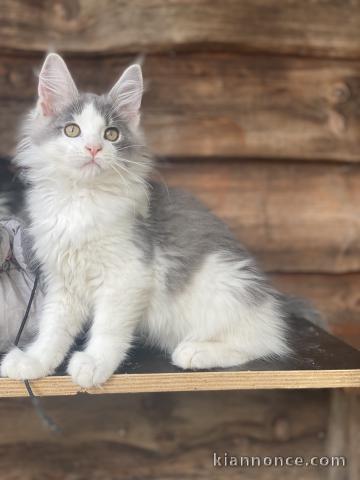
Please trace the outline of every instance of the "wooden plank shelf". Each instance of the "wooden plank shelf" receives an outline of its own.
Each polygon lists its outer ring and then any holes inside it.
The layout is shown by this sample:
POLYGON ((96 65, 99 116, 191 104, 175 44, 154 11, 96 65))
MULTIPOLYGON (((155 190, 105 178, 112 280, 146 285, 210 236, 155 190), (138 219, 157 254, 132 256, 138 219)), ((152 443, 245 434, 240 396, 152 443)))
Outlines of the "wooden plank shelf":
MULTIPOLYGON (((60 370, 56 375, 30 382, 35 396, 50 396, 73 395, 80 393, 100 394, 116 393, 167 392, 225 390, 284 389, 341 388, 360 388, 360 352, 321 329, 305 321, 300 320, 293 346, 293 354, 286 359, 257 360, 240 367, 202 371, 183 371, 172 365, 163 354, 141 348, 135 348, 127 361, 109 381, 99 388, 83 389, 73 383, 71 379, 60 370)), ((23 382, 4 378, 0 378, 0 397, 20 397, 29 396, 23 382)))

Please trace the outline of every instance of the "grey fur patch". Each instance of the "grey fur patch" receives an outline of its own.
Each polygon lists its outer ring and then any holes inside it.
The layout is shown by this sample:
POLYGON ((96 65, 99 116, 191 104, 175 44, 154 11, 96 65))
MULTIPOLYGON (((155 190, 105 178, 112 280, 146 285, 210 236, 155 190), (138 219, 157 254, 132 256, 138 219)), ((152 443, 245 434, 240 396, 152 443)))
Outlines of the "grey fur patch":
POLYGON ((230 230, 222 221, 215 216, 201 203, 189 194, 177 189, 168 189, 162 185, 153 182, 151 193, 149 215, 147 219, 138 223, 136 231, 136 241, 142 248, 148 261, 153 257, 154 249, 158 248, 170 266, 166 278, 168 291, 174 294, 181 293, 189 283, 192 277, 201 267, 208 256, 215 253, 221 253, 228 257, 229 262, 247 260, 247 265, 243 269, 250 277, 247 289, 247 297, 251 303, 261 304, 267 297, 271 290, 264 276, 257 268, 254 260, 243 246, 239 244, 230 230))

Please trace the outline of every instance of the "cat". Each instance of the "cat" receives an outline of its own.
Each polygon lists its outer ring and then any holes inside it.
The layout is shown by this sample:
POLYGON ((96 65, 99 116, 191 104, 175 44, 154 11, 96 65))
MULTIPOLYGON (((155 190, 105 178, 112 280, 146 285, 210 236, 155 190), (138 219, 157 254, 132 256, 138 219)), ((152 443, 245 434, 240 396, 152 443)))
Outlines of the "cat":
POLYGON ((26 200, 36 260, 40 263, 46 291, 37 338, 23 350, 14 348, 7 353, 1 365, 1 374, 15 379, 34 379, 51 374, 64 360, 75 338, 91 318, 91 326, 85 348, 72 354, 67 369, 74 382, 83 387, 99 386, 107 380, 124 360, 134 340, 138 337, 168 353, 174 365, 184 369, 207 369, 240 365, 255 359, 289 355, 291 351, 287 321, 289 301, 271 286, 251 255, 237 241, 226 225, 190 194, 151 181, 153 162, 139 125, 143 83, 141 67, 136 64, 129 66, 109 92, 101 96, 79 92, 63 59, 58 54, 52 53, 46 57, 39 76, 37 104, 25 122, 15 164, 24 170, 29 186, 26 200))

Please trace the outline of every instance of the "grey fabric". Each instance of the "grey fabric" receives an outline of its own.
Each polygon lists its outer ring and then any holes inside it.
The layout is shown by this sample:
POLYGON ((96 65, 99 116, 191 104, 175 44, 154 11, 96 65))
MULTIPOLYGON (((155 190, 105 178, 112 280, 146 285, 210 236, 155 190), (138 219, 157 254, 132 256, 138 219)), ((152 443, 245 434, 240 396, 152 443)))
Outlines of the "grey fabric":
POLYGON ((4 226, 0 226, 0 272, 8 270, 8 266, 10 263, 11 250, 10 237, 9 233, 5 227, 4 226))
MULTIPOLYGON (((27 235, 25 225, 18 219, 14 217, 12 218, 4 218, 0 220, 0 351, 5 351, 11 346, 15 339, 29 300, 35 279, 35 272, 32 266, 31 241, 27 235)), ((29 341, 36 332, 37 318, 43 299, 43 293, 40 286, 37 290, 31 311, 22 336, 20 345, 25 344, 29 341)))

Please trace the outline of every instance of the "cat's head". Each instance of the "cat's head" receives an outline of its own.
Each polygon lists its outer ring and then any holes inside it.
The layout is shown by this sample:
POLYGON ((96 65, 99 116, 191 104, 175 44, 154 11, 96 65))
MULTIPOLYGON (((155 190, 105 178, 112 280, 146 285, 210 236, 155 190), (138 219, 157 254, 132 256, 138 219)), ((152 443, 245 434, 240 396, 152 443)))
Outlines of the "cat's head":
POLYGON ((135 64, 126 69, 110 91, 104 95, 84 94, 79 92, 63 59, 57 54, 52 53, 46 57, 39 76, 37 105, 26 125, 24 141, 20 144, 19 164, 35 171, 42 172, 48 176, 55 175, 66 176, 76 180, 97 178, 102 175, 118 176, 123 182, 135 180, 137 175, 142 177, 148 167, 145 162, 139 161, 138 157, 143 141, 139 131, 140 108, 143 91, 142 71, 139 65, 135 64))

